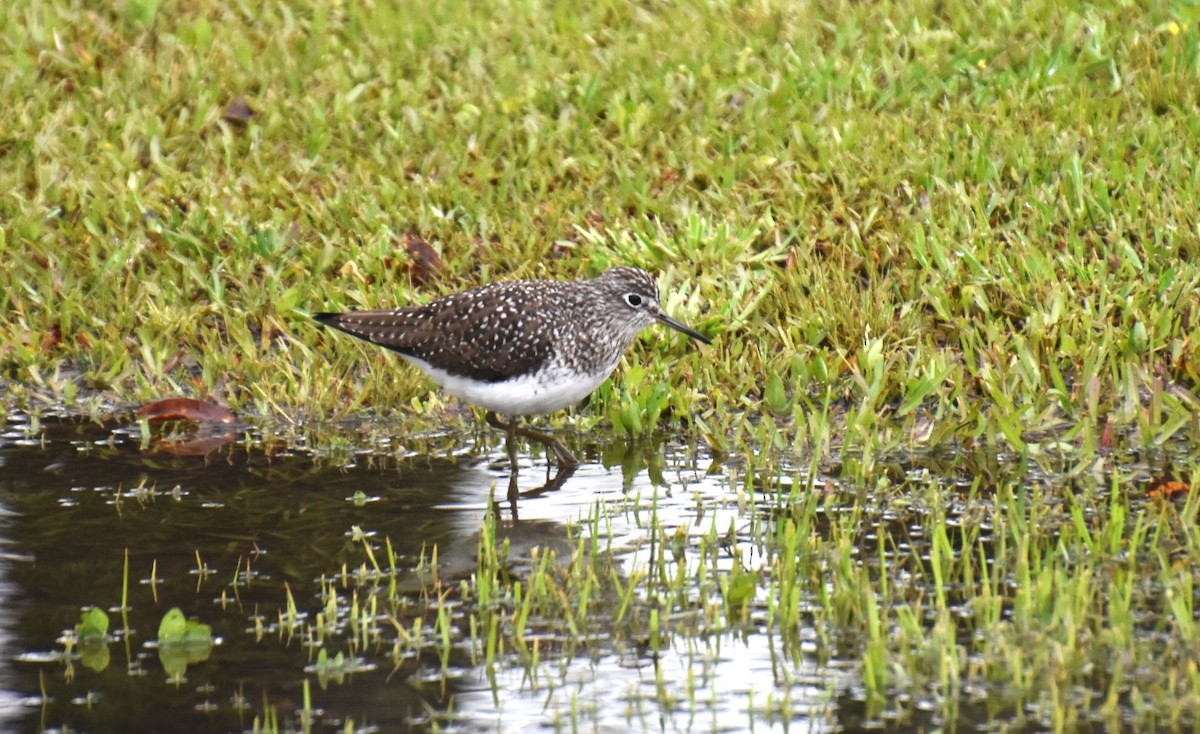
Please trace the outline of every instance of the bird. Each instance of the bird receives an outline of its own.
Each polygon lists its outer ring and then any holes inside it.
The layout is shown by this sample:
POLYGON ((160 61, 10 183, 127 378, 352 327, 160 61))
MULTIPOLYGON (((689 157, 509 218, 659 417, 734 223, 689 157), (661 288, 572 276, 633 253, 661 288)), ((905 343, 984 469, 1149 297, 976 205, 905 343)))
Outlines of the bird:
POLYGON ((560 466, 578 466, 579 460, 554 436, 518 425, 520 418, 551 413, 573 405, 592 393, 616 368, 625 350, 644 329, 658 322, 708 345, 712 339, 663 312, 655 278, 643 269, 621 265, 584 281, 524 280, 494 282, 438 298, 426 304, 386 310, 317 313, 312 316, 319 323, 395 352, 425 373, 445 392, 484 409, 488 423, 507 432, 509 457, 516 472, 515 434, 542 442, 554 451, 560 466))

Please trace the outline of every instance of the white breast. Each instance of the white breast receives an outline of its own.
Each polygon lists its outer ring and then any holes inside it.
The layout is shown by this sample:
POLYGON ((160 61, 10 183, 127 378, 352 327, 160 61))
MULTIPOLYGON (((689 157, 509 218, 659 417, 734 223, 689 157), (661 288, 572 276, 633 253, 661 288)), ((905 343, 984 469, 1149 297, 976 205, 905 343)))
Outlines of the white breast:
POLYGON ((563 370, 544 370, 534 376, 523 376, 495 383, 475 382, 434 367, 422 360, 405 355, 401 355, 424 372, 447 393, 471 403, 505 416, 539 415, 561 410, 580 401, 596 389, 614 371, 615 363, 600 372, 583 375, 563 370))

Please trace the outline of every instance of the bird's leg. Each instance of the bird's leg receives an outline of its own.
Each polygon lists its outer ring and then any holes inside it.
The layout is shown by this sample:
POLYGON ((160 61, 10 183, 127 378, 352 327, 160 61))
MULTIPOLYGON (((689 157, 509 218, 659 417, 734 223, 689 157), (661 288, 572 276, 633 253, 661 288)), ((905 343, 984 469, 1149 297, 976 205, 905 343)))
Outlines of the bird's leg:
POLYGON ((508 424, 504 424, 493 412, 487 411, 486 418, 489 424, 496 427, 506 430, 506 446, 510 461, 511 469, 507 497, 510 507, 510 512, 513 520, 517 520, 517 502, 519 497, 518 474, 518 465, 516 441, 516 421, 512 420, 508 424))
POLYGON ((488 411, 486 418, 491 426, 509 431, 510 443, 509 453, 515 469, 515 442, 511 438, 515 434, 540 442, 549 447, 553 450, 560 466, 577 467, 581 463, 559 440, 549 433, 541 432, 525 426, 518 426, 516 417, 508 423, 504 423, 494 412, 488 411))
POLYGON ((525 437, 542 443, 553 450, 560 466, 577 467, 581 462, 559 440, 549 433, 535 430, 526 426, 518 426, 515 431, 525 437))
POLYGON ((507 497, 509 503, 511 519, 515 521, 518 519, 518 500, 520 496, 516 473, 515 472, 510 475, 507 497))
POLYGON ((506 424, 500 419, 498 415, 491 411, 487 411, 486 415, 486 419, 490 426, 506 431, 506 448, 510 460, 511 472, 511 476, 515 483, 515 478, 518 473, 518 468, 516 438, 517 428, 515 419, 506 424))

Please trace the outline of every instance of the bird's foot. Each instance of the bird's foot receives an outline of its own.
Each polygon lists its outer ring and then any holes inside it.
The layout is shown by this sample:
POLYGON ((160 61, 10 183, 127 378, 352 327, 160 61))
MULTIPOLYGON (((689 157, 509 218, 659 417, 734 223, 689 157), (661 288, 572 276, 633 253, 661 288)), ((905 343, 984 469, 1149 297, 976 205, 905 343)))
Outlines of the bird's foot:
POLYGON ((520 426, 515 418, 506 424, 495 412, 488 411, 486 415, 487 422, 494 427, 505 431, 509 434, 510 440, 509 451, 515 473, 515 448, 511 442, 511 437, 515 434, 543 443, 555 453, 559 466, 574 468, 580 465, 581 461, 570 452, 562 442, 549 433, 535 430, 526 426, 520 426))
POLYGON ((560 468, 573 468, 577 467, 581 464, 580 460, 576 457, 556 438, 551 437, 549 443, 550 448, 553 450, 557 458, 560 468))

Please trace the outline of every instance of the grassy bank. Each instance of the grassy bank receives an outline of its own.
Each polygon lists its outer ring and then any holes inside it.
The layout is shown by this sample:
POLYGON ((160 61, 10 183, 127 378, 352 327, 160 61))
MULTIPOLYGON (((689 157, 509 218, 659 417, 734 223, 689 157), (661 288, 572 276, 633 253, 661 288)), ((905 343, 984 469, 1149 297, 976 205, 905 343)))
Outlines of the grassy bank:
MULTIPOLYGON (((1054 2, 937 10, 937 4, 594 5, 585 10, 517 3, 482 12, 453 2, 419 10, 388 5, 267 4, 256 17, 222 4, 138 1, 91 8, 69 3, 10 3, 0 12, 1 90, 15 102, 0 113, 0 223, 7 265, 0 273, 0 306, 7 317, 0 353, 9 408, 100 397, 124 402, 181 392, 217 398, 252 416, 409 407, 420 421, 428 386, 416 372, 343 340, 330 343, 304 316, 320 309, 402 304, 494 278, 583 276, 629 261, 662 271, 669 309, 717 337, 719 347, 698 352, 665 333, 644 339, 629 361, 646 364, 646 385, 670 382, 675 413, 696 412, 714 443, 728 443, 730 414, 769 406, 819 445, 825 429, 810 418, 814 403, 847 411, 851 437, 894 423, 917 430, 931 420, 933 441, 968 437, 1023 447, 1032 431, 1093 437, 1108 419, 1150 444, 1179 428, 1195 433, 1196 342, 1198 30, 1186 5, 1065 8, 1054 2), (445 274, 413 287, 404 243, 410 234, 431 242, 448 265, 445 274)), ((622 403, 620 379, 582 412, 602 416, 622 403)))

